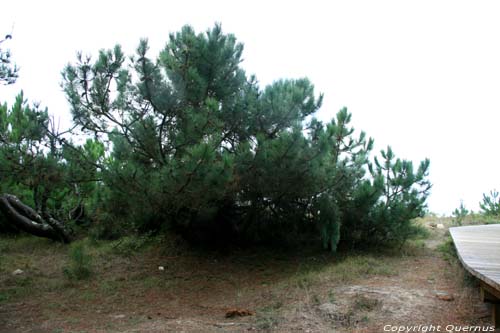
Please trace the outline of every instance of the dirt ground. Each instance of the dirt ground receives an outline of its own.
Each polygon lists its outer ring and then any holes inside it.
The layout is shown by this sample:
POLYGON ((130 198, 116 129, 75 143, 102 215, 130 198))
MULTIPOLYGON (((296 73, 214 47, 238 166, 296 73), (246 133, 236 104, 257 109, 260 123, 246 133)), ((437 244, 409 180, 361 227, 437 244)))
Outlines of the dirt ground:
POLYGON ((411 329, 415 332, 430 332, 433 326, 439 332, 464 332, 466 327, 473 326, 484 331, 491 325, 489 308, 479 300, 478 289, 473 280, 467 276, 456 260, 441 245, 446 239, 446 228, 436 228, 434 222, 425 221, 432 235, 428 239, 410 243, 402 249, 391 253, 330 255, 318 251, 290 254, 269 251, 203 254, 158 244, 132 254, 117 253, 115 244, 92 248, 93 272, 88 280, 70 281, 62 273, 67 264, 67 248, 53 243, 29 239, 4 241, 0 254, 0 332, 248 332, 379 332, 411 329), (24 270, 19 276, 11 274, 17 268, 24 270))

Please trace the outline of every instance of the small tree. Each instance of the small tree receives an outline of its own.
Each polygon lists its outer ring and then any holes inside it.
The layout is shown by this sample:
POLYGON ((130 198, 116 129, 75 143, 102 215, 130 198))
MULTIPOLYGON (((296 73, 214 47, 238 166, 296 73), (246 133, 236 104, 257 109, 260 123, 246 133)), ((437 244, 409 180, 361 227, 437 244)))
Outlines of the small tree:
POLYGON ((456 225, 461 226, 462 226, 464 220, 469 214, 470 213, 468 209, 467 210, 463 202, 464 201, 461 201, 460 206, 454 210, 452 214, 454 218, 453 221, 456 225))
POLYGON ((397 158, 390 147, 381 152, 382 161, 375 157, 374 164, 369 163, 368 167, 371 175, 371 179, 362 180, 355 189, 351 198, 345 205, 344 219, 342 223, 342 238, 351 246, 367 246, 385 244, 397 244, 401 245, 409 238, 417 234, 420 230, 411 222, 414 218, 423 216, 426 207, 425 203, 431 186, 427 178, 429 165, 428 159, 421 162, 418 169, 414 170, 412 162, 397 158))
POLYGON ((499 216, 500 214, 500 199, 499 192, 495 190, 491 190, 489 194, 490 195, 484 194, 483 195, 483 200, 484 201, 480 202, 480 207, 483 213, 484 214, 488 216, 499 216))

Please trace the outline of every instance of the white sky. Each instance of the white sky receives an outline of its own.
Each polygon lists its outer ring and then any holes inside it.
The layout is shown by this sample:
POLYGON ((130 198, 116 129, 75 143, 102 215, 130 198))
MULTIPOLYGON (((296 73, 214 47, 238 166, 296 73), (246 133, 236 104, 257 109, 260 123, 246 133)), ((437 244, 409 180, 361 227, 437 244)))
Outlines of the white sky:
POLYGON ((498 151, 500 120, 500 4, 496 1, 405 1, 401 0, 387 1, 237 1, 33 1, 13 0, 0 4, 0 35, 10 33, 14 23, 13 39, 1 46, 10 48, 15 62, 21 67, 20 78, 14 86, 0 87, 0 101, 12 104, 15 96, 22 88, 30 101, 38 101, 49 108, 49 112, 64 119, 69 119, 69 109, 59 85, 61 81, 60 73, 67 62, 75 62, 76 52, 93 53, 102 48, 111 48, 117 43, 122 44, 127 54, 132 54, 141 37, 149 37, 154 56, 166 44, 169 33, 177 31, 186 23, 200 32, 212 27, 215 22, 221 22, 224 32, 233 33, 245 46, 243 67, 264 85, 280 78, 308 77, 326 97, 319 118, 330 119, 344 105, 353 113, 353 126, 374 138, 376 152, 390 144, 398 156, 418 162, 427 156, 431 161, 430 179, 434 185, 428 203, 431 211, 441 214, 449 214, 463 201, 467 208, 477 210, 483 193, 495 188, 500 189, 500 158, 498 151))

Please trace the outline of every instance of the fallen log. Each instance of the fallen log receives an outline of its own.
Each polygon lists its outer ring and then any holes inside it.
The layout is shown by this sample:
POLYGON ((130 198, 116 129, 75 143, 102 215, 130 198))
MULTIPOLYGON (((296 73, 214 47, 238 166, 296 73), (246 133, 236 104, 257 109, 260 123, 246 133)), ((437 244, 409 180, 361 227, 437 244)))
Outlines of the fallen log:
POLYGON ((4 214, 8 221, 13 224, 16 228, 36 236, 48 238, 57 241, 65 243, 71 243, 71 238, 70 234, 61 222, 48 215, 44 217, 33 209, 24 203, 15 196, 11 194, 4 194, 0 196, 0 211, 4 214))

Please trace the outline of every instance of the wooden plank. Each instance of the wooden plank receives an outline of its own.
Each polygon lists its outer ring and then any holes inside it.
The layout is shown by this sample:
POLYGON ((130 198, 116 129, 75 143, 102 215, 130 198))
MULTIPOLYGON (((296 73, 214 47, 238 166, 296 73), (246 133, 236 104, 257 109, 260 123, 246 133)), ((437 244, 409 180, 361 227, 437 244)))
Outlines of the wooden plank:
POLYGON ((492 322, 496 328, 500 328, 500 228, 500 224, 494 225, 466 226, 450 228, 449 230, 455 244, 458 256, 463 265, 469 272, 480 280, 482 301, 492 303, 492 322))
POLYGON ((455 245, 459 259, 467 270, 481 281, 495 290, 500 292, 500 224, 493 224, 491 225, 486 225, 455 227, 449 229, 455 245))

